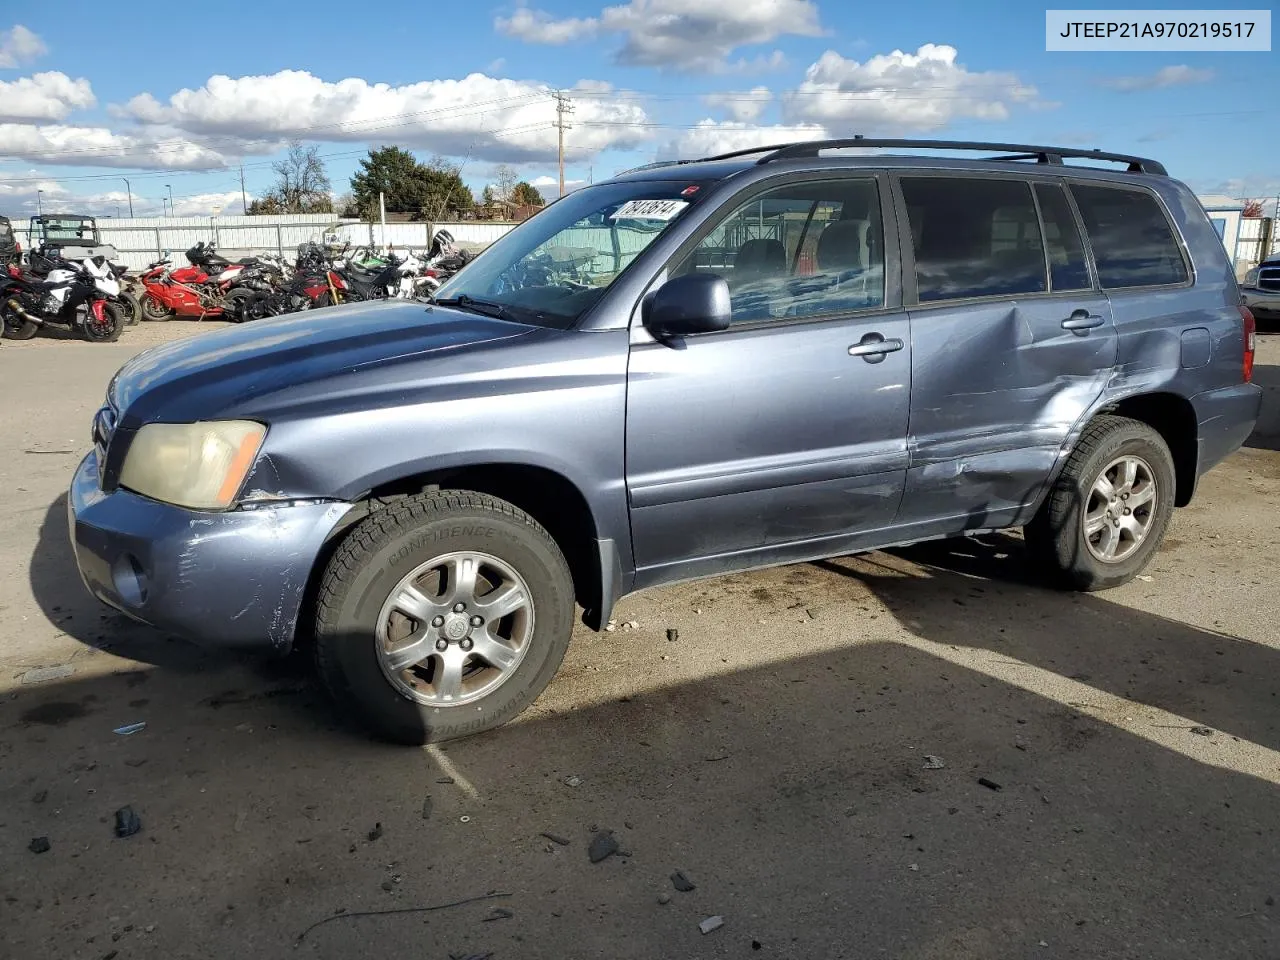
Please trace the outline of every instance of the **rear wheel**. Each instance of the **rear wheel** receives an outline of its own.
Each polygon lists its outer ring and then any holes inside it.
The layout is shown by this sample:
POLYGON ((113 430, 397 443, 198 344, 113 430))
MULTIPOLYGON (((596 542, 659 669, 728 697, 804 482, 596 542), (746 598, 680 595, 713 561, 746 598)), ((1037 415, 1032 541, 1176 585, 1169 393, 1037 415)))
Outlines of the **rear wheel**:
POLYGON ((142 319, 148 321, 167 321, 173 319, 174 315, 172 310, 149 295, 145 293, 139 300, 142 319))
POLYGON ((501 725, 519 714, 537 698, 559 667, 568 646, 573 627, 574 593, 569 568, 557 544, 536 521, 506 501, 467 491, 441 491, 405 499, 368 517, 352 530, 327 567, 319 592, 316 653, 319 672, 336 701, 380 737, 410 745, 453 739, 501 725))
POLYGON ((103 302, 103 312, 102 319, 98 320, 94 315, 91 304, 81 328, 81 333, 84 339, 93 342, 113 342, 119 339, 124 325, 123 313, 118 304, 110 302, 103 302))
POLYGON ((3 336, 8 339, 19 340, 28 340, 34 337, 39 328, 39 324, 25 319, 16 311, 8 305, 8 297, 0 299, 0 316, 3 322, 3 336))
POLYGON ((141 307, 137 298, 131 293, 127 291, 120 291, 118 298, 125 325, 134 325, 138 323, 141 317, 141 307))
POLYGON ((1163 438, 1148 425, 1128 418, 1107 415, 1096 418, 1085 431, 1044 504, 1025 531, 1029 550, 1055 581, 1066 587, 1089 592, 1119 586, 1140 573, 1158 549, 1171 519, 1176 495, 1173 458, 1163 438))
POLYGON ((254 291, 244 288, 236 288, 229 291, 224 298, 222 308, 222 318, 235 322, 242 322, 250 318, 246 312, 247 305, 253 296, 254 291))

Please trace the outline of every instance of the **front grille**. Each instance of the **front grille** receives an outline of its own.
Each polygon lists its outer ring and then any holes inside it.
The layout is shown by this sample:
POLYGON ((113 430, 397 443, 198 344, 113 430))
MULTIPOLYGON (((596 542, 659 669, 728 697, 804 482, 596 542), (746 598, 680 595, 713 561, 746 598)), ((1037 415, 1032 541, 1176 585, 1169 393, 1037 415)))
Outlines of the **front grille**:
POLYGON ((1260 269, 1258 280, 1258 287, 1265 290, 1280 291, 1280 266, 1273 266, 1260 269))

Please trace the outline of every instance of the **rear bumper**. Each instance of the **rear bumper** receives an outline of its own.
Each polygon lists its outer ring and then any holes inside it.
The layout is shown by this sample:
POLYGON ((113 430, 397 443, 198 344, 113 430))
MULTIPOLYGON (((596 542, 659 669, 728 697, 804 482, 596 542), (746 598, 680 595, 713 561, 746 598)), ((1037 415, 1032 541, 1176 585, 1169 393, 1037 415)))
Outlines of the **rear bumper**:
POLYGON ((89 591, 102 602, 143 622, 207 645, 286 652, 291 646, 308 579, 325 540, 351 506, 345 503, 309 503, 207 514, 163 504, 120 489, 108 494, 99 489, 97 454, 92 453, 79 465, 68 494, 68 519, 73 549, 82 579, 89 591))
POLYGON ((1198 429, 1198 455, 1197 476, 1201 476, 1242 446, 1253 430, 1260 414, 1263 391, 1259 385, 1251 384, 1240 384, 1205 392, 1192 397, 1191 402, 1196 414, 1198 429))

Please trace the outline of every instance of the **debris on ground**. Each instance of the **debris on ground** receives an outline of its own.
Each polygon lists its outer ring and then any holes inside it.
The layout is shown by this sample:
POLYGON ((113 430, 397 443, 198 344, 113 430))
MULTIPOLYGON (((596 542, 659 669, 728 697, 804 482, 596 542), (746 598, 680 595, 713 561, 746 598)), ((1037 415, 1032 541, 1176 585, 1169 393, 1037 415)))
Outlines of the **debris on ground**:
POLYGON ((471 822, 471 817, 468 815, 463 815, 459 817, 459 822, 465 824, 471 822))
POLYGON ((1190 733, 1200 736, 1207 737, 1212 736, 1215 732, 1212 728, 1201 726, 1194 726, 1190 728, 1190 733))
POLYGON ((710 916, 699 923, 700 932, 705 935, 723 926, 724 922, 723 916, 710 916))
POLYGON ((390 892, 393 890, 394 885, 390 880, 382 881, 381 887, 383 891, 390 892))
POLYGON ((514 912, 508 909, 501 907, 494 907, 491 912, 490 915, 484 918, 483 922, 489 922, 497 920, 509 919, 514 917, 514 912))
POLYGON ((665 892, 661 892, 657 898, 657 902, 661 905, 666 905, 670 903, 672 899, 671 895, 665 892))
POLYGON ((753 940, 751 943, 752 950, 761 950, 762 946, 761 942, 757 940, 753 940))
POLYGON ((617 628, 617 620, 610 620, 604 627, 605 631, 610 632, 614 632, 617 628))
POLYGON ((501 892, 491 892, 486 894, 436 905, 417 907, 406 907, 363 911, 337 912, 313 923, 298 935, 296 943, 301 943, 311 931, 330 922, 361 917, 398 915, 438 911, 489 900, 510 898, 513 894, 501 892))
POLYGON ((446 785, 450 785, 455 783, 454 777, 444 776, 437 778, 436 783, 446 785))
POLYGON ((580 777, 575 775, 571 775, 564 778, 562 782, 567 786, 575 788, 580 786, 585 781, 580 777))
POLYGON ((932 770, 944 769, 945 763, 940 757, 932 755, 925 755, 923 765, 923 769, 932 770))
POLYGON ((40 836, 32 839, 27 847, 32 853, 39 854, 47 852, 51 849, 51 842, 47 836, 40 836))
POLYGON ((569 845, 571 841, 567 838, 561 836, 557 834, 549 832, 543 832, 539 835, 557 844, 563 846, 569 845))
POLYGON ((368 832, 367 836, 368 842, 374 842, 381 838, 383 834, 383 828, 381 822, 376 822, 374 828, 368 832))
POLYGON ((429 819, 431 814, 433 804, 432 799, 429 795, 424 797, 421 816, 424 820, 429 819))
POLYGON ((32 802, 35 804, 42 804, 47 798, 47 790, 40 790, 32 796, 32 802))
POLYGON ((144 721, 125 725, 114 729, 113 732, 118 735, 128 736, 146 729, 146 722, 144 721))
POLYGON ((1000 791, 1003 789, 1002 785, 986 777, 982 777, 977 780, 978 784, 994 791, 1000 791))
POLYGON ((1153 582, 1154 578, 1149 575, 1137 575, 1136 579, 1143 582, 1153 582))
POLYGON ((675 628, 668 628, 666 631, 666 637, 669 642, 677 642, 679 639, 679 631, 675 628))
POLYGON ((68 678, 74 674, 74 667, 68 664, 33 669, 27 671, 21 675, 20 682, 25 685, 34 684, 68 678))
POLYGON ((594 834, 588 849, 589 862, 598 863, 619 851, 618 841, 611 830, 607 829, 594 834))
POLYGON ((670 877, 674 889, 680 892, 690 892, 696 889, 696 884, 681 870, 675 870, 670 877))
POLYGON ((141 829, 141 823, 140 819, 130 806, 126 805, 115 812, 115 835, 119 838, 125 838, 137 834, 141 829))

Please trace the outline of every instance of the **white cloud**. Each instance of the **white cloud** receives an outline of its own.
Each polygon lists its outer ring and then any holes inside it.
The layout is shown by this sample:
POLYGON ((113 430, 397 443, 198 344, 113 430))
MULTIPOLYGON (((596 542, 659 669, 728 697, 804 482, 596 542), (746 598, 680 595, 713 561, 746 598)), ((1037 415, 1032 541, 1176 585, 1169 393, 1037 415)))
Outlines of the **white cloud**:
POLYGON ((47 48, 41 38, 23 25, 16 25, 7 31, 0 31, 0 68, 13 69, 30 62, 47 53, 47 48))
POLYGON ((1105 86, 1120 92, 1136 92, 1211 81, 1215 75, 1213 70, 1205 68, 1195 68, 1185 65, 1171 65, 1159 69, 1152 74, 1112 77, 1099 81, 1105 86))
POLYGON ((1011 106, 1036 104, 1037 90, 1006 71, 971 72, 958 62, 955 47, 925 43, 913 55, 896 50, 886 55, 877 55, 860 64, 829 50, 807 69, 804 80, 795 91, 782 95, 785 120, 826 124, 842 136, 852 133, 889 134, 938 129, 957 119, 1007 120, 1011 106))
MULTIPOLYGON (((530 185, 537 189, 547 200, 553 199, 558 195, 559 185, 558 178, 543 175, 529 181, 530 185)), ((587 180, 566 178, 565 189, 566 194, 587 185, 587 180)))
MULTIPOLYGON (((123 187, 95 192, 76 192, 51 178, 42 178, 38 171, 28 171, 23 178, 33 178, 19 183, 0 183, 0 201, 6 210, 34 215, 41 206, 45 211, 66 210, 98 216, 129 217, 130 195, 123 187)), ((212 216, 217 211, 226 216, 241 214, 241 194, 239 189, 223 193, 214 192, 174 197, 175 216, 212 216)), ((132 210, 137 217, 159 216, 166 211, 167 193, 156 183, 135 180, 132 192, 132 210), (154 198, 143 194, 155 193, 154 198)), ((251 203, 255 196, 251 192, 247 197, 251 203)))
POLYGON ((106 128, 63 125, 45 125, 0 123, 0 158, 24 160, 52 164, 125 168, 151 168, 201 170, 223 167, 226 162, 221 155, 198 143, 182 137, 165 138, 149 135, 117 134, 106 128))
POLYGON ((829 134, 824 126, 818 124, 776 125, 761 126, 737 121, 718 121, 706 119, 659 149, 659 159, 692 159, 755 147, 828 138, 829 134))
POLYGON ((702 101, 710 107, 723 109, 732 120, 747 122, 758 119, 772 102, 773 94, 766 86, 757 86, 748 91, 715 93, 704 95, 702 101))
MULTIPOLYGON (((139 95, 115 112, 130 116, 145 125, 165 125, 196 139, 226 137, 236 140, 280 141, 294 136, 314 141, 389 142, 452 156, 513 162, 550 159, 556 155, 555 105, 547 87, 533 82, 493 78, 476 72, 460 80, 434 80, 396 87, 353 77, 330 83, 304 71, 285 70, 268 76, 212 77, 200 88, 179 90, 163 104, 150 94, 139 95)), ((611 147, 635 146, 647 140, 645 109, 633 101, 609 97, 609 84, 584 80, 578 88, 593 95, 575 102, 574 133, 566 149, 570 156, 582 156, 611 147)))
POLYGON ((555 20, 547 13, 519 6, 509 18, 497 17, 493 25, 499 32, 532 43, 559 45, 595 35, 601 25, 597 18, 570 18, 555 20))
POLYGON ((624 41, 615 58, 621 65, 648 66, 685 71, 715 72, 777 66, 779 52, 763 60, 728 64, 727 57, 740 47, 770 43, 785 35, 814 36, 821 35, 817 6, 810 0, 631 0, 627 4, 605 7, 597 17, 554 19, 551 14, 519 6, 510 17, 497 19, 494 26, 501 32, 534 43, 561 44, 602 34, 623 34, 624 41))
POLYGON ((75 109, 88 109, 97 104, 89 82, 84 78, 74 80, 62 72, 41 72, 29 77, 22 77, 12 81, 0 81, 0 122, 25 121, 61 121, 75 109))

